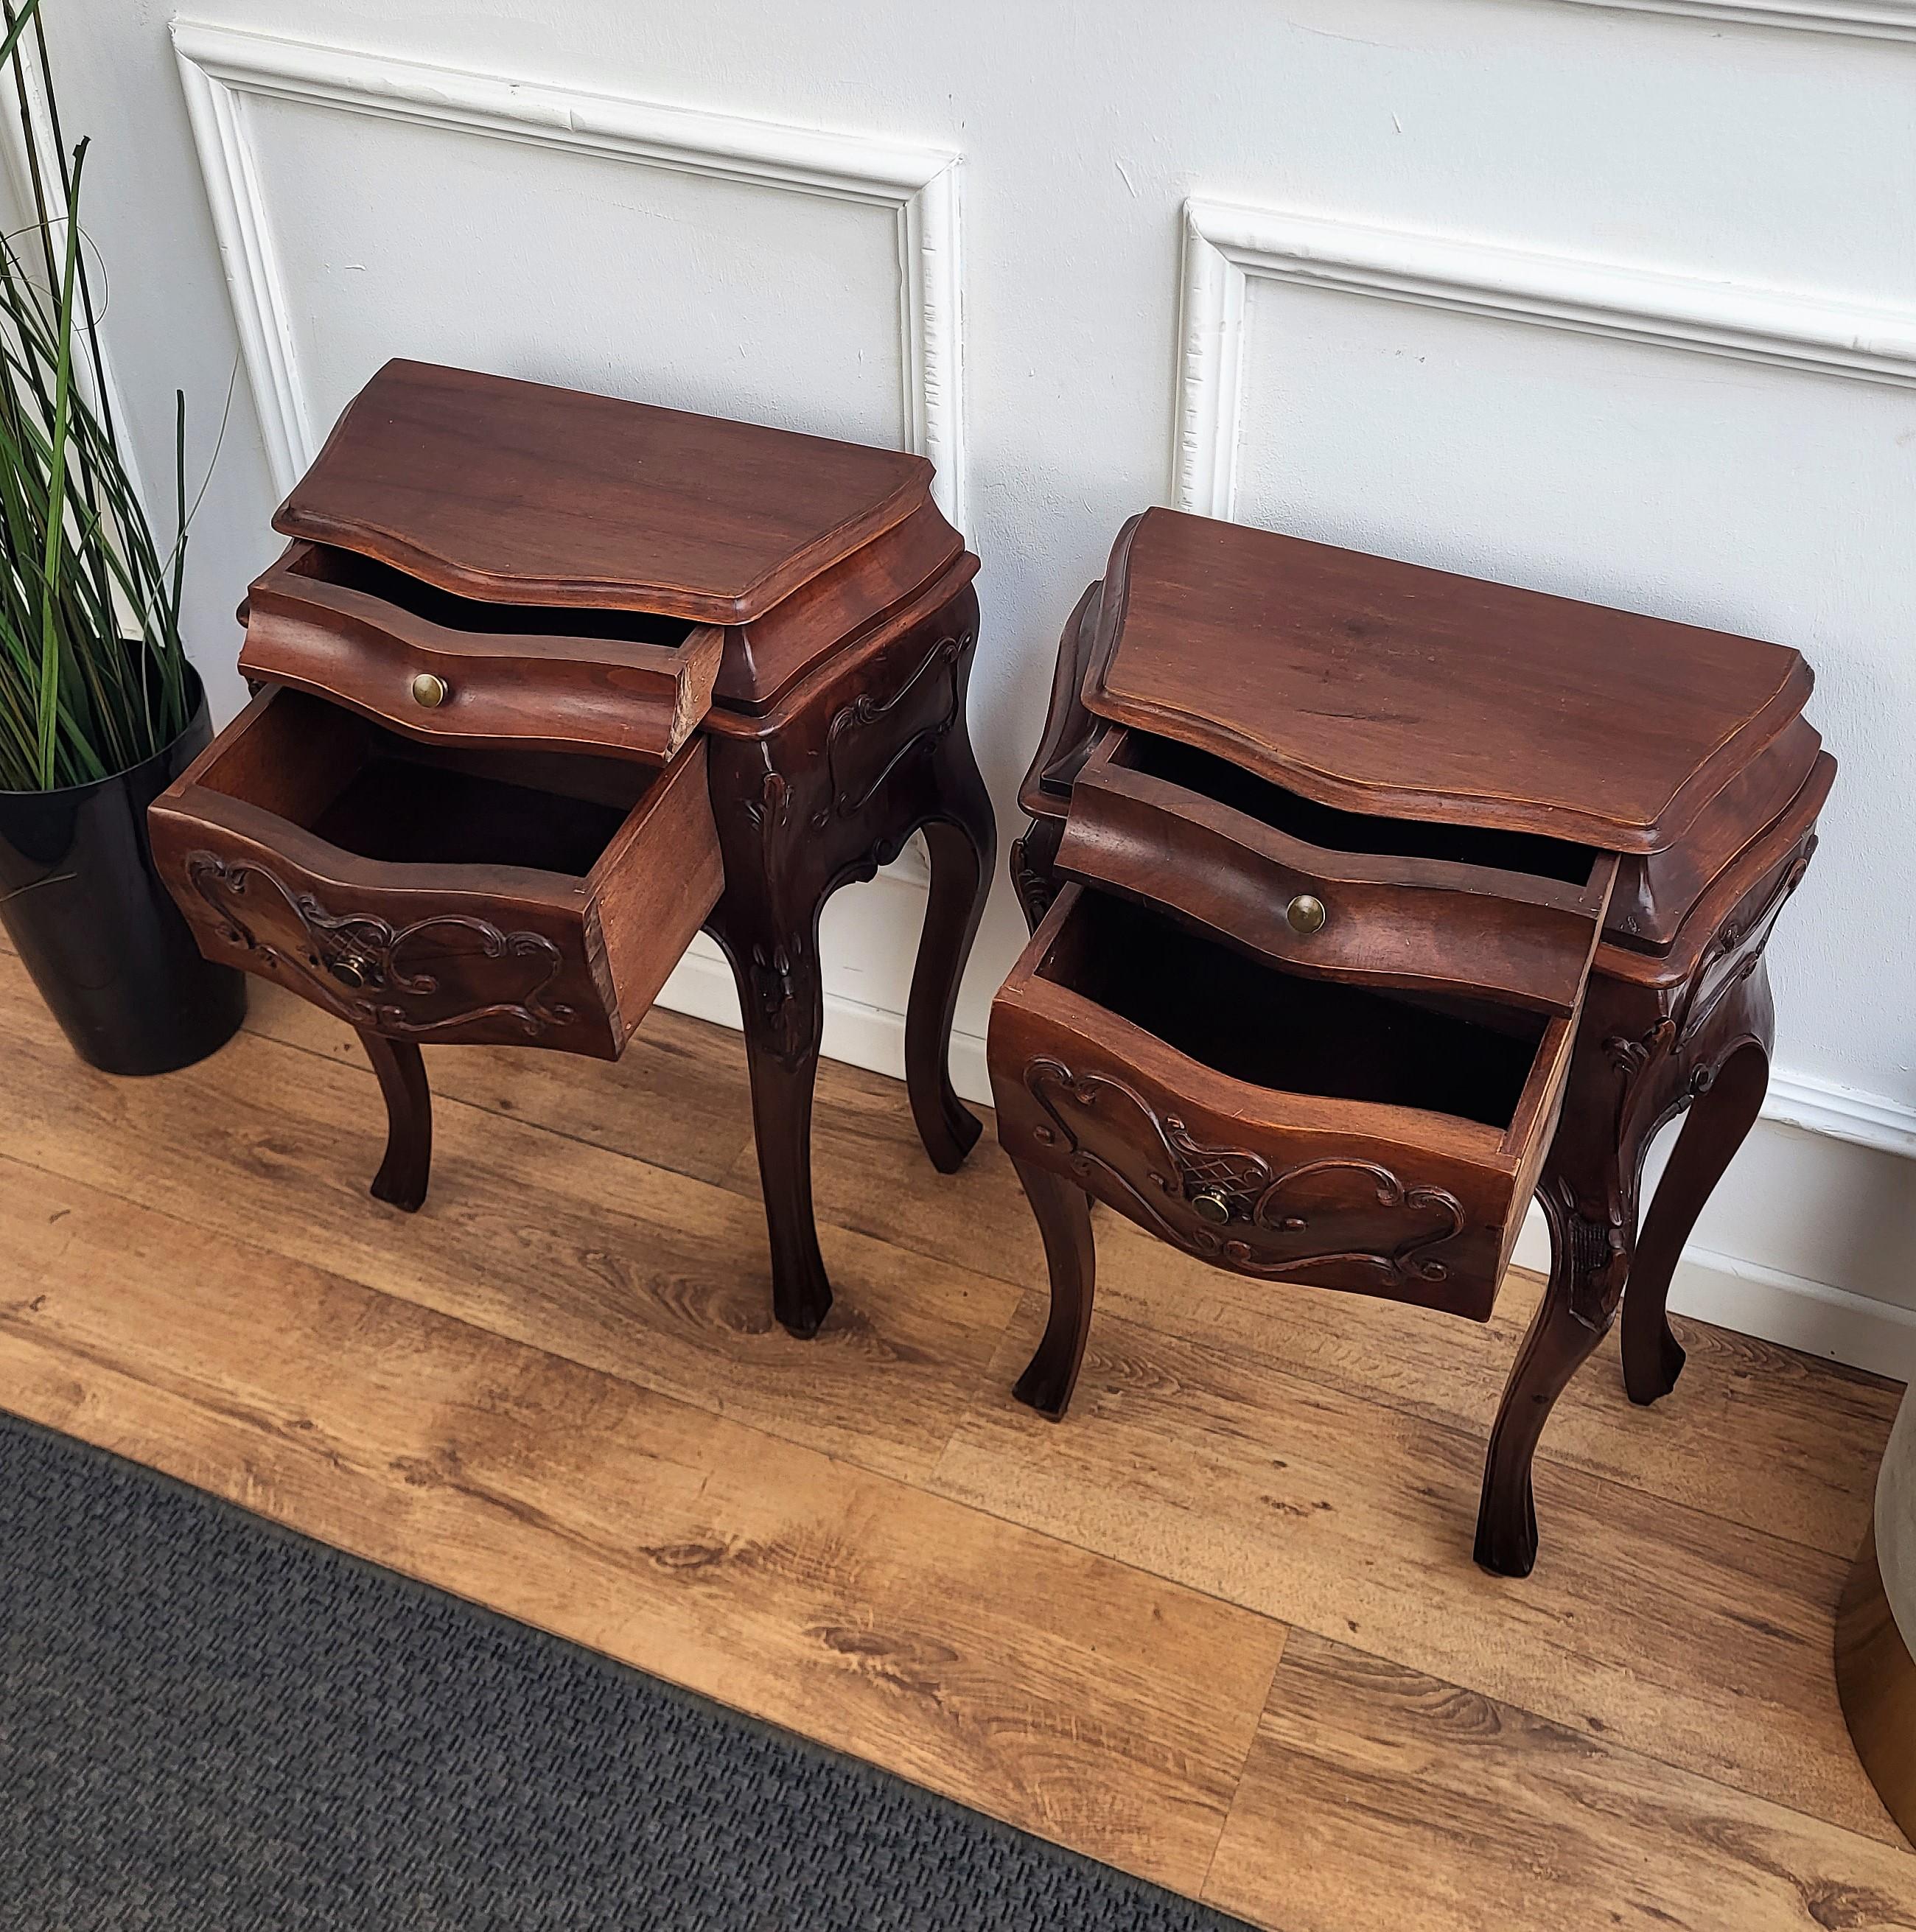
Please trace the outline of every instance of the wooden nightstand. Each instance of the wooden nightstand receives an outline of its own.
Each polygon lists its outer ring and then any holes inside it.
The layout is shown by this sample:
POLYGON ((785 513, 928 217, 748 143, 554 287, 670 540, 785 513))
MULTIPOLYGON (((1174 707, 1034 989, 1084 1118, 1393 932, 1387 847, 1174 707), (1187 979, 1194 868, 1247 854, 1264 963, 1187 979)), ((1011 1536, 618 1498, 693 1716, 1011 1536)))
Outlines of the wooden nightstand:
POLYGON ((870 877, 922 830, 932 855, 931 892, 905 1033, 910 1104, 930 1158, 954 1170, 980 1130, 950 1087, 945 1059, 956 988, 987 892, 996 832, 967 736, 965 692, 976 633, 975 559, 932 502, 923 458, 430 365, 392 362, 371 380, 274 521, 290 545, 250 590, 241 668, 260 687, 252 705, 152 808, 155 855, 209 956, 272 977, 358 1028, 386 1096, 390 1132, 374 1193, 409 1210, 425 1196, 431 1135, 421 1042, 515 1044, 616 1057, 695 932, 709 929, 733 965, 743 1014, 779 1320, 809 1335, 831 1302, 812 1220, 808 1132, 823 1011, 816 929, 823 901, 842 884, 870 877))
POLYGON ((1033 818, 1012 868, 1035 937, 993 1004, 989 1052, 1000 1130, 1042 1226, 1053 1279, 1050 1324, 1017 1393, 1054 1417, 1068 1403, 1092 1312, 1094 1261, 1087 1194, 1206 1262, 1251 1276, 1372 1294, 1487 1320, 1529 1198, 1540 1195, 1554 1236, 1551 1282, 1515 1366, 1492 1438, 1475 1553, 1493 1571, 1527 1574, 1536 1553, 1530 1460, 1551 1406, 1623 1306, 1626 1378, 1640 1403, 1667 1393, 1683 1365, 1664 1304, 1681 1245, 1761 1102, 1773 1031, 1762 948, 1809 860, 1835 765, 1800 714, 1812 675, 1795 651, 1157 509, 1131 521, 1066 628, 1045 735, 1020 800, 1033 818), (1690 1113, 1640 1234, 1637 1198, 1644 1152, 1657 1128, 1686 1107, 1690 1113))

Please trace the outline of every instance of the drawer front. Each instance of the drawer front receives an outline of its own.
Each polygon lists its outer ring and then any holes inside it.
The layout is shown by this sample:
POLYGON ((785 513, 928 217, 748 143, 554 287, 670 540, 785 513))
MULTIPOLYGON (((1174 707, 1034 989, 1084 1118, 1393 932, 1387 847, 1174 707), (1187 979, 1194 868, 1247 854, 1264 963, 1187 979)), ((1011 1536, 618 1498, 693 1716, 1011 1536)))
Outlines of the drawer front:
POLYGON ((1222 1075, 1036 970, 1082 887, 1068 887, 993 1006, 988 1052, 1001 1142, 1015 1158, 1066 1175, 1099 1200, 1186 1252, 1245 1276, 1333 1288, 1486 1319, 1560 1107, 1574 1029, 1567 1019, 1548 1022, 1532 1076, 1507 1132, 1406 1108, 1273 1090, 1222 1075))
POLYGON ((589 873, 578 878, 515 864, 390 862, 342 849, 307 828, 338 783, 327 763, 350 755, 348 734, 320 730, 288 706, 315 706, 295 693, 264 693, 150 810, 155 864, 209 958, 269 976, 360 1029, 413 1042, 542 1046, 602 1058, 614 1058, 719 896, 719 860, 706 789, 705 745, 698 740, 651 782, 612 834, 589 873))
MULTIPOLYGON (((318 551, 297 544, 251 587, 239 668, 252 679, 292 686, 342 704, 425 742, 462 741, 524 748, 599 753, 659 764, 671 759, 709 709, 723 650, 724 633, 711 627, 660 626, 684 632, 681 642, 540 634, 537 626, 563 614, 524 613, 527 631, 474 629, 431 619, 362 586, 377 566, 347 558, 329 566, 356 574, 360 582, 335 582, 307 574, 318 551)), ((644 627, 649 620, 605 612, 606 620, 644 627)), ((512 621, 495 613, 487 622, 512 621)))
POLYGON ((1096 749, 1077 778, 1057 863, 1063 872, 1174 909, 1241 945, 1304 973, 1384 987, 1479 992, 1536 1010, 1566 1014, 1576 1009, 1617 863, 1613 854, 1591 854, 1585 878, 1578 884, 1425 858, 1332 850, 1307 843, 1218 802, 1123 763, 1131 746, 1119 734, 1096 749))
POLYGON ((583 909, 504 902, 495 895, 473 898, 440 888, 415 892, 365 880, 330 878, 321 862, 302 864, 292 854, 204 817, 196 824, 171 818, 164 842, 161 872, 209 957, 263 974, 364 1030, 409 1041, 546 1046, 604 1058, 614 1052, 610 990, 594 979, 586 956, 583 909))

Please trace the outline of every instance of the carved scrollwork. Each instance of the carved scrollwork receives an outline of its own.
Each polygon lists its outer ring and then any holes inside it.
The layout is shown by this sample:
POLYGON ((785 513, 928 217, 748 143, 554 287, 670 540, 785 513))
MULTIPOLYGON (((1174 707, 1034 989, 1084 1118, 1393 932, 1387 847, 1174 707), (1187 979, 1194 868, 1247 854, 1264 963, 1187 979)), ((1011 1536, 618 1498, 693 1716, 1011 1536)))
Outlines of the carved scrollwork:
POLYGON ((1622 1034, 1611 1034, 1603 1040, 1603 1049, 1613 1068, 1628 1082, 1635 1078, 1656 1054, 1668 1048, 1674 1040, 1677 1029, 1674 1020, 1667 1016, 1660 1018, 1648 1031, 1638 1038, 1622 1034))
POLYGON ((1254 1150, 1204 1144, 1191 1135, 1181 1118, 1160 1114, 1139 1093, 1122 1081, 1101 1073, 1076 1074, 1054 1058, 1033 1060, 1025 1070, 1024 1084, 1053 1124, 1035 1130, 1043 1144, 1065 1146, 1074 1173, 1119 1190, 1148 1226, 1185 1250, 1261 1278, 1278 1279, 1329 1264, 1350 1264, 1368 1268, 1386 1288, 1409 1280, 1440 1283, 1449 1272, 1435 1252, 1463 1231, 1463 1205, 1447 1190, 1433 1186, 1410 1186, 1381 1163, 1356 1159, 1321 1158, 1278 1171, 1254 1150), (1297 1211, 1299 1190, 1326 1175, 1353 1178, 1370 1189, 1378 1206, 1406 1214, 1435 1214, 1440 1222, 1392 1250, 1344 1250, 1277 1257, 1260 1254, 1246 1234, 1259 1232, 1293 1237, 1308 1231, 1308 1217, 1297 1211), (1066 1114, 1094 1114, 1110 1102, 1125 1110, 1114 1130, 1145 1157, 1145 1186, 1085 1144, 1066 1114), (1222 1198, 1230 1212, 1221 1228, 1198 1223, 1186 1204, 1200 1192, 1222 1198))
POLYGON ((1812 838, 1785 872, 1773 892, 1761 906, 1743 919, 1727 920, 1705 946, 1690 982, 1692 991, 1679 1030, 1679 1044, 1691 1040, 1702 1029, 1734 987, 1754 974, 1761 962, 1769 937, 1786 902, 1806 873, 1816 842, 1812 838))
POLYGON ((960 721, 961 696, 960 661, 973 640, 970 633, 941 638, 890 696, 882 699, 866 692, 836 712, 828 722, 825 737, 825 758, 832 794, 831 803, 815 812, 811 823, 822 830, 833 814, 842 818, 854 817, 866 808, 905 760, 944 738, 960 721), (854 772, 851 751, 864 733, 890 720, 942 673, 948 680, 948 694, 944 709, 893 748, 874 775, 854 772))
POLYGON ((1622 1296, 1632 1248, 1635 1212, 1633 1200, 1626 1210, 1621 1200, 1612 1200, 1602 1211, 1593 1212, 1565 1177, 1553 1174, 1539 1189, 1539 1197, 1551 1227, 1557 1252, 1552 1282, 1565 1282, 1569 1312, 1581 1325, 1600 1334, 1608 1329, 1622 1296))
POLYGON ((1058 842, 1054 832, 1047 839, 1035 824, 1024 838, 1014 842, 1011 853, 1011 878, 1029 927, 1034 931, 1047 916, 1059 889, 1059 880, 1050 862, 1058 842))
POLYGON ((375 914, 329 912, 311 892, 298 892, 267 867, 256 862, 230 862, 203 850, 189 854, 185 863, 188 882, 215 914, 222 938, 306 985, 318 999, 357 1026, 395 1038, 421 1040, 489 1020, 506 1022, 530 1039, 577 1021, 575 1008, 548 998, 547 990, 564 968, 564 956, 552 940, 537 932, 506 930, 473 915, 439 914, 399 926, 375 914), (529 962, 533 980, 515 996, 424 1018, 400 1002, 433 1000, 440 994, 442 982, 424 965, 443 953, 447 939, 459 940, 465 956, 529 962), (303 952, 290 952, 260 937, 247 917, 247 906, 257 887, 269 891, 291 915, 307 942, 303 952))
POLYGON ((794 934, 774 944, 754 944, 747 961, 746 979, 762 1024, 762 1034, 776 1059, 788 1066, 797 1065, 812 1048, 811 1030, 806 1018, 806 998, 817 970, 801 939, 794 934))

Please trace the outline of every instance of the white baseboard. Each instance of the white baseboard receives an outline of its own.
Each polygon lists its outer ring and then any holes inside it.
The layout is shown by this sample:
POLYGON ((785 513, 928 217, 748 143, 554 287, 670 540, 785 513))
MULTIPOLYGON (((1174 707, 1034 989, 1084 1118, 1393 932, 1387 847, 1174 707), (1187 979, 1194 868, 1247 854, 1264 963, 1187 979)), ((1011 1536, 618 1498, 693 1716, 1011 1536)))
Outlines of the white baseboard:
MULTIPOLYGON (((1674 1312, 1905 1382, 1916 1382, 1916 1310, 1693 1245, 1686 1248, 1672 1280, 1668 1304, 1674 1312)), ((1542 1273, 1550 1267, 1550 1244, 1541 1210, 1533 1206, 1512 1256, 1516 1264, 1542 1273)))
MULTIPOLYGON (((825 1057, 901 1080, 904 1074, 904 1016, 827 992, 822 1050, 825 1057)), ((715 944, 701 934, 658 995, 657 1004, 692 1017, 737 1029, 741 1022, 733 974, 715 944)), ((992 1104, 984 1039, 979 1035, 954 1030, 951 1040, 950 1066, 953 1085, 962 1096, 977 1105, 992 1104)))

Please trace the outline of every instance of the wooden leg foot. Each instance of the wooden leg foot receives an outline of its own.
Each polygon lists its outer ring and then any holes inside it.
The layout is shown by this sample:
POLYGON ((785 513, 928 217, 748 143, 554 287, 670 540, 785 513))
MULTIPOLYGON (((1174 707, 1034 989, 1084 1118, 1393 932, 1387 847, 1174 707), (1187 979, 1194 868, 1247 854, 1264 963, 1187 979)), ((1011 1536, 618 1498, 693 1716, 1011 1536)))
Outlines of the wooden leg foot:
POLYGON ((832 1305, 832 1291, 816 1238, 810 1166, 810 1126, 824 1013, 815 914, 806 925, 741 945, 736 935, 717 933, 734 966, 743 1017, 756 1146, 770 1250, 774 1316, 781 1325, 801 1340, 815 1336, 832 1305))
POLYGON ((1071 1400, 1088 1336, 1095 1294, 1095 1260, 1089 1198, 1076 1185, 1047 1170, 1014 1159, 1014 1163, 1041 1232, 1050 1274, 1050 1305, 1047 1327, 1037 1351, 1014 1388, 1016 1398, 1053 1420, 1062 1419, 1071 1400))
POLYGON ((1685 1352, 1669 1328, 1665 1305, 1674 1270, 1702 1209, 1757 1118, 1767 1088, 1769 1060, 1762 1044, 1751 1040, 1732 1052, 1693 1101, 1644 1220, 1626 1285, 1623 1312, 1622 1361, 1627 1393, 1634 1403, 1651 1404, 1672 1390, 1685 1364, 1685 1352))
POLYGON ((1623 1227, 1582 1215, 1545 1192, 1552 1229, 1554 1267, 1545 1297, 1518 1351, 1494 1429, 1489 1448, 1474 1551, 1476 1562, 1493 1574, 1515 1577, 1527 1576, 1534 1567, 1539 1542, 1531 1475, 1534 1451, 1555 1402, 1611 1324, 1628 1263, 1629 1243, 1623 1227))
POLYGON ((392 1041, 376 1034, 362 1032, 359 1035, 378 1079, 388 1112, 388 1140, 383 1160, 369 1190, 374 1198, 408 1213, 416 1211, 424 1202, 429 1184, 432 1141, 431 1099, 419 1047, 410 1041, 392 1041))
POLYGON ((981 1125, 953 1088, 948 1070, 950 1033, 960 985, 989 892, 995 849, 995 826, 990 802, 966 747, 950 776, 940 784, 942 801, 953 815, 921 827, 931 856, 931 888, 908 1004, 905 1050, 908 1090, 919 1135, 935 1167, 944 1174, 956 1172, 980 1136, 981 1125))

